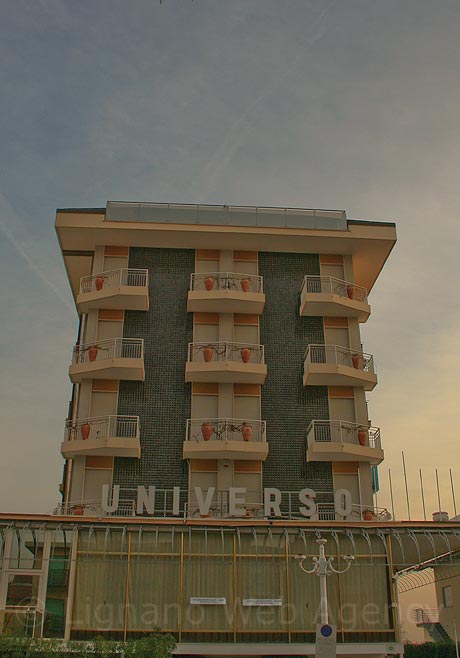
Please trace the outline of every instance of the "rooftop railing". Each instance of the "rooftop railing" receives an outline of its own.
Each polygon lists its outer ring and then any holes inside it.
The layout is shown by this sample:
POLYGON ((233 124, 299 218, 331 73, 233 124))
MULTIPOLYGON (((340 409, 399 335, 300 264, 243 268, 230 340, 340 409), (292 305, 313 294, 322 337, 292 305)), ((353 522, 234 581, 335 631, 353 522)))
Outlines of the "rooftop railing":
POLYGON ((137 439, 139 436, 139 416, 134 416, 109 415, 107 416, 93 417, 75 420, 68 419, 66 422, 64 440, 66 441, 79 440, 86 440, 104 438, 137 439))
POLYGON ((263 293, 263 278, 260 276, 247 274, 224 272, 209 272, 205 273, 191 273, 190 291, 205 291, 230 290, 244 292, 259 293, 263 293))
POLYGON ((130 287, 144 287, 148 286, 148 269, 136 269, 122 268, 111 271, 103 272, 96 274, 83 277, 80 280, 80 294, 98 292, 104 289, 111 289, 125 286, 130 287))
POLYGON ((374 374, 375 373, 374 364, 374 360, 372 355, 335 345, 310 344, 307 348, 305 354, 305 365, 312 364, 324 364, 343 365, 374 374))
POLYGON ((188 350, 188 361, 196 363, 217 362, 239 362, 257 364, 264 364, 264 346, 255 344, 232 342, 206 342, 198 343, 189 343, 188 350))
POLYGON ((241 441, 266 442, 266 421, 239 419, 221 419, 203 418, 201 419, 188 419, 186 429, 186 441, 195 441, 199 442, 212 440, 229 441, 241 441))
POLYGON ((367 289, 350 282, 345 281, 334 277, 326 276, 320 276, 308 275, 304 277, 301 289, 301 295, 306 293, 327 294, 332 294, 355 301, 367 303, 367 289))
POLYGON ((91 362, 117 358, 138 359, 143 358, 143 339, 121 338, 107 339, 109 340, 96 341, 92 343, 77 345, 73 348, 72 363, 75 364, 89 363, 91 362))
MULTIPOLYGON (((118 504, 115 512, 103 512, 101 498, 82 501, 78 500, 60 503, 50 512, 55 515, 100 516, 136 516, 137 510, 137 489, 121 487, 117 499, 118 504)), ((157 488, 155 492, 153 516, 157 518, 171 518, 175 516, 180 516, 184 518, 200 518, 200 510, 195 496, 185 489, 180 489, 179 500, 179 515, 174 509, 173 489, 163 489, 157 488)), ((346 518, 351 521, 369 520, 382 521, 389 521, 393 518, 386 508, 380 508, 373 505, 367 506, 352 503, 350 515, 346 518)), ((245 501, 239 512, 235 516, 241 518, 253 517, 258 518, 264 518, 264 495, 262 491, 248 490, 244 496, 245 501)), ((325 521, 341 520, 343 518, 337 513, 334 503, 334 491, 319 492, 315 500, 317 510, 318 520, 325 521)), ((300 504, 298 491, 286 491, 282 490, 280 504, 281 518, 290 519, 305 519, 299 511, 300 504)), ((230 498, 230 491, 216 490, 213 495, 208 515, 212 518, 224 518, 229 516, 230 498)))
MULTIPOLYGON (((354 521, 391 521, 392 517, 391 513, 386 508, 382 508, 371 505, 369 506, 356 504, 352 504, 351 509, 351 513, 347 516, 347 520, 354 521)), ((339 520, 343 517, 337 513, 334 503, 327 503, 319 502, 317 505, 318 520, 331 521, 339 520)))
POLYGON ((307 431, 308 442, 309 446, 312 442, 322 443, 327 442, 358 445, 381 449, 380 429, 346 421, 336 420, 313 420, 310 424, 307 431))
MULTIPOLYGON (((99 500, 86 500, 83 502, 78 501, 60 502, 52 511, 52 515, 65 515, 88 516, 103 516, 107 515, 103 510, 100 498, 99 500)), ((125 516, 130 517, 136 515, 136 504, 134 499, 126 499, 120 498, 117 510, 117 516, 125 516)))

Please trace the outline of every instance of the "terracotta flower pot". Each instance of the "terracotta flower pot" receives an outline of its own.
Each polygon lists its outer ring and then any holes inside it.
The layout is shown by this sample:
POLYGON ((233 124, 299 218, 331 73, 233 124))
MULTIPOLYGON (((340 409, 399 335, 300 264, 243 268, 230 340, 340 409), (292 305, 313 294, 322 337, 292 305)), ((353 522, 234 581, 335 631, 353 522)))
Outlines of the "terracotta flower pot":
POLYGON ((212 359, 213 353, 213 349, 211 346, 207 346, 203 348, 203 355, 205 362, 210 362, 212 359))
POLYGON ((93 362, 96 360, 98 352, 98 347, 96 346, 91 346, 88 351, 89 360, 92 362, 93 362))
POLYGON ((97 291, 100 291, 103 287, 104 283, 104 279, 102 276, 98 276, 95 280, 95 286, 97 291))
POLYGON ((250 290, 250 286, 251 284, 250 279, 246 278, 245 278, 240 281, 240 284, 243 292, 247 292, 250 290))
POLYGON ((358 437, 358 441, 361 446, 366 446, 367 444, 368 437, 368 433, 366 429, 358 429, 358 434, 357 432, 358 437))
POLYGON ((240 353, 243 363, 248 363, 250 359, 251 355, 251 350, 248 348, 243 348, 240 353))
POLYGON ((360 367, 360 355, 358 354, 353 354, 351 357, 352 362, 353 366, 355 369, 359 369, 360 367))
POLYGON ((214 277, 207 277, 204 282, 206 290, 209 291, 213 289, 214 287, 214 277))
POLYGON ((363 520, 367 521, 371 521, 375 520, 375 516, 373 512, 370 510, 365 510, 363 513, 363 520))
POLYGON ((91 427, 89 423, 85 423, 81 426, 80 431, 81 429, 81 435, 83 440, 87 440, 89 438, 91 430, 91 427))
POLYGON ((201 427, 201 431, 202 435, 204 441, 209 441, 211 437, 213 432, 213 428, 211 424, 209 423, 203 423, 201 427))
POLYGON ((242 432, 243 440, 246 441, 250 441, 252 438, 252 432, 253 434, 252 426, 248 424, 244 423, 242 427, 242 432))
POLYGON ((354 299, 355 289, 353 285, 347 285, 347 297, 350 299, 354 299))
POLYGON ((84 514, 84 507, 81 505, 75 505, 72 510, 73 514, 75 515, 79 515, 79 516, 84 514))

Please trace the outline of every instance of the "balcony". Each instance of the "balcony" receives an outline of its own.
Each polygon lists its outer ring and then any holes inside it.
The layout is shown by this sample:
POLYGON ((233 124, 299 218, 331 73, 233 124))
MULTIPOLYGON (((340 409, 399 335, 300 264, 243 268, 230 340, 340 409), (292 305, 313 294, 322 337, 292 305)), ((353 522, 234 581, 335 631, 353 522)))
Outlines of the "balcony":
POLYGON ((80 290, 77 296, 77 308, 80 313, 86 313, 92 309, 98 309, 141 310, 146 312, 149 308, 148 279, 148 269, 119 269, 80 278, 80 290))
POLYGON ((357 318, 359 322, 365 322, 371 313, 367 298, 367 290, 360 286, 333 277, 315 276, 305 276, 300 293, 301 298, 300 305, 300 316, 347 317, 357 318))
POLYGON ((67 459, 79 456, 97 456, 140 457, 139 416, 103 416, 74 420, 67 419, 66 423, 64 440, 61 446, 61 454, 67 459))
POLYGON ((237 419, 209 419, 187 419, 186 438, 183 444, 183 459, 223 459, 256 460, 265 461, 268 455, 268 445, 266 441, 266 421, 237 419))
POLYGON ((230 313, 253 314, 259 315, 263 312, 265 301, 265 296, 263 292, 263 280, 261 276, 222 272, 209 272, 207 273, 195 273, 191 275, 190 289, 188 293, 187 311, 192 312, 230 313))
POLYGON ((334 345, 312 345, 307 348, 305 355, 303 382, 305 386, 311 385, 316 386, 343 386, 362 387, 367 391, 373 390, 377 383, 377 379, 374 369, 373 356, 362 352, 358 352, 334 345))
POLYGON ((142 339, 116 338, 83 345, 74 346, 72 361, 69 371, 69 377, 73 383, 79 383, 84 379, 108 379, 145 381, 143 342, 142 339))
POLYGON ((259 345, 229 342, 215 342, 211 343, 189 343, 188 358, 185 373, 185 382, 235 383, 264 384, 267 373, 267 367, 264 361, 264 347, 259 345))
POLYGON ((308 443, 307 454, 307 461, 326 461, 330 462, 339 461, 361 461, 368 462, 374 465, 381 463, 385 455, 381 447, 380 428, 369 427, 345 421, 331 420, 315 420, 310 423, 307 432, 308 443))

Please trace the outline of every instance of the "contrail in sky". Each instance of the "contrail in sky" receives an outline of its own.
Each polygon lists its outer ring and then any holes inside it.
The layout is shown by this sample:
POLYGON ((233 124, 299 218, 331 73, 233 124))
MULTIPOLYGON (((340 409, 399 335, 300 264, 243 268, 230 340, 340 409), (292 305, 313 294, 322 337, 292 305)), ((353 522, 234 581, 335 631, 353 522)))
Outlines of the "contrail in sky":
MULTIPOLYGON (((56 286, 34 262, 16 239, 10 230, 1 219, 0 222, 0 229, 3 233, 9 242, 26 262, 33 272, 35 272, 39 277, 61 302, 69 309, 73 314, 75 310, 66 298, 64 298, 61 291, 56 286)), ((4 203, 6 201, 2 194, 0 195, 4 203)), ((10 213, 13 211, 10 208, 10 213)))
MULTIPOLYGON (((227 133, 226 137, 205 165, 203 169, 204 175, 206 180, 219 174, 221 170, 227 166, 246 137, 251 128, 249 121, 252 116, 259 105, 276 87, 280 79, 280 75, 278 72, 265 86, 258 95, 247 107, 243 114, 241 114, 227 133)), ((296 68, 302 59, 306 51, 318 40, 322 37, 325 31, 325 26, 320 30, 317 28, 324 22, 337 0, 332 0, 322 11, 311 26, 312 35, 306 39, 304 48, 301 48, 299 53, 295 59, 289 63, 289 75, 296 68)))

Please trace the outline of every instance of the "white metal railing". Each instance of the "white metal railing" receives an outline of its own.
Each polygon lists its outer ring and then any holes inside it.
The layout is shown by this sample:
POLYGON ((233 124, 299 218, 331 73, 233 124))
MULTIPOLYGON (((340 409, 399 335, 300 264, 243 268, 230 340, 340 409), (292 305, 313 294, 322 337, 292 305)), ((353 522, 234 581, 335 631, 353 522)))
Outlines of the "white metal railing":
POLYGON ((417 625, 430 624, 434 624, 439 623, 439 614, 438 610, 434 609, 426 609, 418 608, 413 611, 413 618, 417 625))
POLYGON ((83 277, 80 280, 80 294, 96 292, 97 291, 125 286, 132 287, 148 287, 148 269, 135 269, 123 268, 118 270, 109 271, 83 277))
POLYGON ((325 293, 334 294, 346 298, 361 302, 367 303, 367 289, 350 282, 345 281, 334 277, 326 276, 321 276, 307 275, 304 278, 301 290, 301 295, 305 293, 325 293))
POLYGON ((188 362, 236 362, 264 364, 264 345, 233 342, 204 342, 202 343, 189 343, 188 348, 188 362))
MULTIPOLYGON (((71 501, 59 503, 52 511, 52 515, 65 515, 88 516, 105 516, 108 514, 102 508, 101 499, 97 500, 71 501)), ((136 504, 134 499, 127 499, 127 500, 120 498, 117 510, 117 516, 136 516, 136 504)))
POLYGON ((78 364, 117 358, 138 359, 143 359, 143 339, 119 338, 114 338, 86 344, 76 345, 73 350, 72 361, 73 364, 78 364))
POLYGON ((75 420, 66 419, 64 441, 81 440, 88 440, 98 438, 114 438, 135 439, 139 438, 139 416, 108 415, 108 416, 93 417, 75 420))
MULTIPOLYGON (((102 508, 101 499, 79 500, 58 503, 51 513, 55 515, 98 516, 136 516, 137 511, 137 489, 121 487, 119 493, 117 509, 113 512, 105 512, 102 508)), ((350 521, 392 521, 392 516, 386 508, 352 504, 350 513, 346 518, 350 521)), ((245 503, 235 516, 242 518, 254 517, 259 518, 264 518, 264 493, 260 490, 247 490, 244 497, 245 503)), ((155 489, 154 510, 152 516, 159 518, 172 518, 178 514, 174 510, 174 497, 172 489, 155 489)), ((337 513, 334 503, 334 491, 320 492, 315 500, 317 509, 318 521, 334 521, 344 519, 337 513)), ((281 517, 289 519, 305 519, 299 511, 299 496, 298 491, 281 491, 281 517)), ((229 516, 229 490, 216 490, 213 494, 208 516, 214 518, 224 518, 229 516)), ((201 516, 195 492, 182 489, 179 496, 180 503, 179 514, 185 518, 196 518, 201 516)))
POLYGON ((309 445, 313 442, 327 442, 351 444, 366 446, 373 448, 381 448, 380 429, 375 427, 368 427, 360 424, 337 420, 313 420, 310 424, 307 431, 307 436, 309 445))
POLYGON ((202 418, 200 419, 188 419, 186 427, 186 441, 207 441, 211 440, 232 441, 241 441, 266 442, 266 421, 239 419, 222 419, 202 418))
POLYGON ((255 293, 263 293, 263 278, 260 276, 247 274, 226 272, 208 272, 206 273, 191 273, 190 290, 194 291, 230 290, 255 293))
POLYGON ((330 345, 312 344, 307 347, 305 354, 305 368, 309 364, 327 364, 342 365, 350 367, 374 374, 375 372, 375 366, 373 356, 369 354, 335 345, 330 345))
POLYGON ((393 520, 392 515, 387 508, 379 507, 371 505, 371 506, 352 504, 352 512, 349 518, 352 520, 356 519, 359 520, 366 520, 389 521, 393 520))

